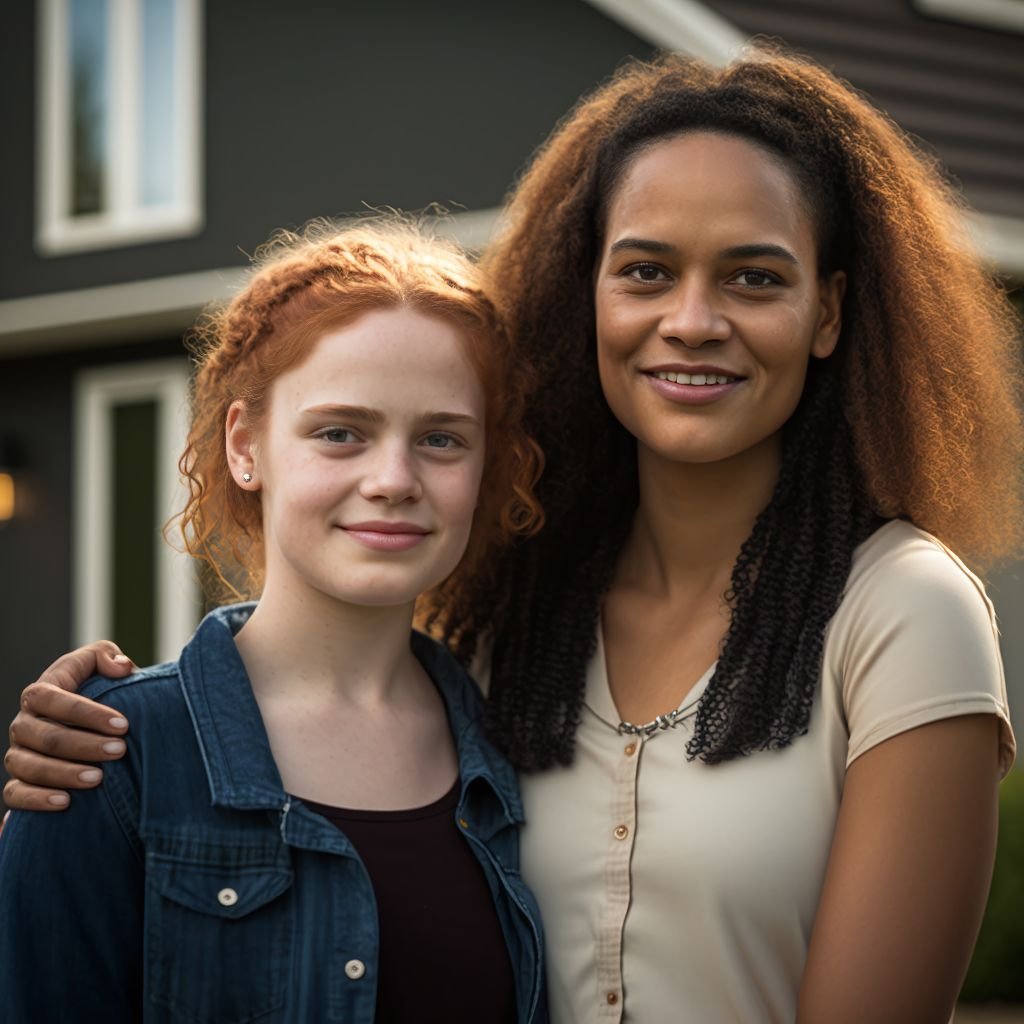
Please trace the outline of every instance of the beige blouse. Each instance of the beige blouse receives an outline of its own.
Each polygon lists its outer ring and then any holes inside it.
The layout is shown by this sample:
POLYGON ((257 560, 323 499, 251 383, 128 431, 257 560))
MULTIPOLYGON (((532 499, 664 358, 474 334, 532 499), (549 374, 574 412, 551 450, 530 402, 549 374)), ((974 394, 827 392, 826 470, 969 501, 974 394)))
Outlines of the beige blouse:
POLYGON ((619 734, 601 643, 589 668, 574 765, 521 778, 528 820, 523 835, 523 874, 540 901, 547 936, 550 998, 554 1024, 631 1021, 647 1024, 689 1021, 705 1024, 791 1022, 827 861, 846 769, 864 751, 905 730, 943 718, 981 712, 1001 718, 1000 757, 1004 774, 1015 755, 993 611, 979 580, 937 540, 903 522, 891 522, 857 548, 846 593, 826 635, 822 676, 808 734, 787 747, 710 767, 684 757, 698 700, 714 669, 710 668, 683 702, 684 712, 672 728, 644 737, 619 734))

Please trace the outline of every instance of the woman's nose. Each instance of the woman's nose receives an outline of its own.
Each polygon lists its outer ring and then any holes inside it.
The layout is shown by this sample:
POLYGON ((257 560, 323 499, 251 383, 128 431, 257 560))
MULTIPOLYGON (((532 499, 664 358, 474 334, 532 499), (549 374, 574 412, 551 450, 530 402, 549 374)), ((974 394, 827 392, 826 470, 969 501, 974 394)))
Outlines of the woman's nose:
POLYGON ((729 322, 721 310, 713 286, 707 282, 695 279, 690 281, 683 280, 664 297, 665 307, 659 325, 659 332, 665 340, 679 342, 690 348, 698 348, 706 343, 725 340, 730 330, 729 322))

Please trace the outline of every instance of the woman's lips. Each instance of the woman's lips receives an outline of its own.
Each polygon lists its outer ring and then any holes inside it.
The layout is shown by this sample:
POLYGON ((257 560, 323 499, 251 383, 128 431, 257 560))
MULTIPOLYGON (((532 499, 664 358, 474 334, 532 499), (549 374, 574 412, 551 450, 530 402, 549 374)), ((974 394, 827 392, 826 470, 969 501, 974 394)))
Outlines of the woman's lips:
POLYGON ((648 383, 659 395, 677 404, 698 405, 710 404, 728 395, 743 383, 744 378, 736 378, 727 383, 684 384, 664 379, 650 372, 642 374, 648 383))
POLYGON ((413 548, 425 539, 430 532, 413 524, 397 523, 378 523, 374 522, 353 524, 340 527, 346 534, 365 547, 378 551, 404 551, 413 548))

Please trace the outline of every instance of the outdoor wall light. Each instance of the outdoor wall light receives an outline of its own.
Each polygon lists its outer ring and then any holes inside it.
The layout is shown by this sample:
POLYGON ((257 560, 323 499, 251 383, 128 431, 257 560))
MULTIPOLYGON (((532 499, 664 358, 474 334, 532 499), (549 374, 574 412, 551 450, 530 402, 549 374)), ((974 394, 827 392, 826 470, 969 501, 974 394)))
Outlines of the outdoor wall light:
POLYGON ((18 444, 11 436, 0 437, 0 528, 13 519, 20 504, 18 492, 21 479, 21 471, 24 465, 18 444))

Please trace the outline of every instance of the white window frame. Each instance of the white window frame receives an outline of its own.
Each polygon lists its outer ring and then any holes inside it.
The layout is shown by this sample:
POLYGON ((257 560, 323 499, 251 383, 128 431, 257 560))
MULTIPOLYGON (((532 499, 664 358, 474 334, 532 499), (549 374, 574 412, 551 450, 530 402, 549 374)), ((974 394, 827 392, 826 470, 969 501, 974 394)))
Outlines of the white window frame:
POLYGON ((915 6, 924 14, 943 19, 950 20, 985 28, 1024 33, 1024 4, 1019 0, 915 0, 915 6))
POLYGON ((113 552, 110 538, 112 466, 112 412, 115 405, 153 400, 157 407, 156 521, 154 535, 156 560, 155 627, 155 652, 158 661, 175 660, 194 629, 201 609, 200 593, 192 558, 163 541, 162 528, 168 519, 183 508, 189 493, 178 472, 177 461, 187 438, 189 367, 184 358, 82 370, 75 383, 74 521, 73 633, 76 646, 112 635, 113 552))
POLYGON ((73 216, 70 211, 72 160, 69 0, 38 0, 39 24, 37 140, 37 250, 45 256, 190 236, 202 229, 202 0, 176 0, 176 45, 173 81, 176 108, 181 113, 171 147, 177 162, 175 177, 178 193, 173 204, 148 209, 138 201, 140 141, 137 116, 140 9, 138 0, 109 0, 108 39, 111 82, 110 95, 117 98, 108 113, 107 150, 110 155, 102 213, 73 216))

